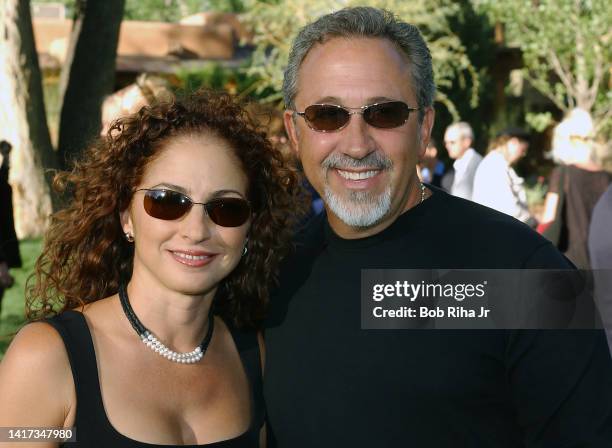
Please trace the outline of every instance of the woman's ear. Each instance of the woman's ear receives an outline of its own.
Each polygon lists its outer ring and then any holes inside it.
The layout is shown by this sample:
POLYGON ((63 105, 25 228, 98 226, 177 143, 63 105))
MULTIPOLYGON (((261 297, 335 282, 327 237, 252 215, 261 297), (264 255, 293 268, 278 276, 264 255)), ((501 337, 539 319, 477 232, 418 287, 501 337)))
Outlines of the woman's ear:
POLYGON ((131 212, 131 208, 129 205, 127 208, 119 213, 119 215, 121 226, 123 230, 124 234, 128 234, 133 235, 133 225, 130 210, 131 212))

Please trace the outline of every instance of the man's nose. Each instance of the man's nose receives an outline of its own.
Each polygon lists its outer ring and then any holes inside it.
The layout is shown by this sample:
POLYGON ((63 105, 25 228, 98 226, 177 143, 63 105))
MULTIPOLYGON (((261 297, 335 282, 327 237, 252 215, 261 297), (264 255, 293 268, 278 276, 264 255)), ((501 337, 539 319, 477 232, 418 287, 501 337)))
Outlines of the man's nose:
POLYGON ((346 127, 342 130, 342 152, 347 155, 356 159, 360 159, 366 156, 375 149, 370 132, 371 130, 370 126, 365 121, 362 114, 356 114, 351 114, 349 122, 346 127))

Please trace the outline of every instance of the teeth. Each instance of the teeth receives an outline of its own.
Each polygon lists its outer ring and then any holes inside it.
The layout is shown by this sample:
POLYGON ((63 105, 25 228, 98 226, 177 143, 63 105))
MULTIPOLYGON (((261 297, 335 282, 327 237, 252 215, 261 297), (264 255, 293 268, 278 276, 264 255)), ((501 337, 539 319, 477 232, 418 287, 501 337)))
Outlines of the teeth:
POLYGON ((344 171, 337 169, 338 173, 344 178, 350 180, 361 180, 370 178, 374 176, 379 172, 378 170, 374 170, 362 172, 356 172, 344 171))
POLYGON ((208 256, 203 256, 205 255, 200 256, 196 256, 188 254, 178 252, 174 252, 175 255, 181 258, 183 258, 189 260, 203 260, 209 258, 208 256))

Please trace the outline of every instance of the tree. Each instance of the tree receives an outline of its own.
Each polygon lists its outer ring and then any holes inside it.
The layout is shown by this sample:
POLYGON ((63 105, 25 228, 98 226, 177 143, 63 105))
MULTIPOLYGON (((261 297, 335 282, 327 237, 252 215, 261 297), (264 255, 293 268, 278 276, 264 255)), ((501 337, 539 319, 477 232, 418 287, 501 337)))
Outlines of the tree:
MULTIPOLYGON (((247 11, 245 20, 253 29, 256 48, 249 73, 260 78, 258 92, 270 89, 274 92, 267 97, 267 101, 278 102, 282 96, 281 90, 284 69, 292 41, 300 28, 320 16, 346 6, 357 6, 364 3, 356 0, 243 0, 247 11)), ((459 38, 454 34, 449 25, 448 19, 459 12, 461 6, 449 0, 418 0, 407 2, 400 0, 370 0, 367 5, 388 9, 404 20, 419 27, 432 53, 436 83, 439 88, 436 99, 444 104, 456 120, 458 114, 455 106, 448 96, 446 90, 451 87, 454 80, 458 80, 461 86, 466 87, 468 77, 471 93, 470 102, 473 108, 478 104, 478 76, 459 38)))
POLYGON ((519 47, 522 51, 524 63, 523 76, 537 90, 552 101, 555 106, 565 114, 576 106, 589 112, 594 120, 597 134, 603 141, 609 141, 612 134, 612 94, 609 89, 610 75, 610 62, 612 58, 612 8, 607 0, 508 0, 501 2, 491 0, 472 0, 477 8, 487 12, 493 19, 504 23, 507 45, 519 47))
MULTIPOLYGON (((0 50, 0 79, 4 98, 0 105, 0 136, 13 144, 11 182, 14 186, 16 223, 19 237, 38 236, 43 232, 51 210, 50 185, 54 170, 67 167, 54 151, 50 139, 44 108, 41 75, 34 43, 29 0, 3 0, 0 9, 2 24, 2 46, 0 50)), ((78 137, 82 143, 96 134, 100 124, 101 95, 112 90, 117 36, 121 15, 124 0, 108 0, 103 3, 96 0, 79 0, 80 11, 84 11, 80 23, 78 16, 72 33, 70 61, 63 67, 64 73, 66 98, 62 112, 64 126, 77 127, 82 134, 78 137), (87 19, 89 12, 99 13, 102 17, 87 19), (107 11, 96 10, 101 4, 107 11)), ((85 146, 70 142, 69 149, 80 150, 85 146)))
POLYGON ((125 18, 129 20, 159 21, 168 22, 176 22, 182 18, 204 10, 204 0, 127 0, 125 10, 125 18))
POLYGON ((125 0, 107 0, 103 2, 92 0, 79 0, 76 4, 75 17, 66 58, 60 78, 60 97, 62 101, 59 132, 58 155, 62 166, 74 158, 88 143, 92 139, 99 134, 101 126, 101 108, 104 98, 114 90, 116 52, 125 0))
POLYGON ((11 157, 11 182, 14 187, 15 218, 18 226, 17 230, 20 237, 39 235, 44 227, 51 208, 48 184, 45 180, 44 168, 56 168, 57 164, 50 139, 45 114, 40 71, 33 36, 29 0, 4 0, 0 9, 0 35, 3 43, 0 49, 0 83, 3 97, 0 103, 0 128, 1 138, 9 141, 15 147, 11 157))

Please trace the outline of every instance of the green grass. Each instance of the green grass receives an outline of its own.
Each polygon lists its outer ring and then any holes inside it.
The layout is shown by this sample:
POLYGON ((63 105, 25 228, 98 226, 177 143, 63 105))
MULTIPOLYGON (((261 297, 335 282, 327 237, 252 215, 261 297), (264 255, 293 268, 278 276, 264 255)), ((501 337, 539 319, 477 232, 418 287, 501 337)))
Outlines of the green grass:
POLYGON ((2 301, 2 311, 0 315, 0 359, 2 358, 13 336, 25 322, 25 301, 24 296, 26 280, 33 271, 35 262, 40 253, 42 246, 42 239, 24 240, 20 242, 20 250, 23 263, 23 267, 18 269, 12 269, 11 273, 15 279, 15 284, 9 289, 5 291, 2 301))

